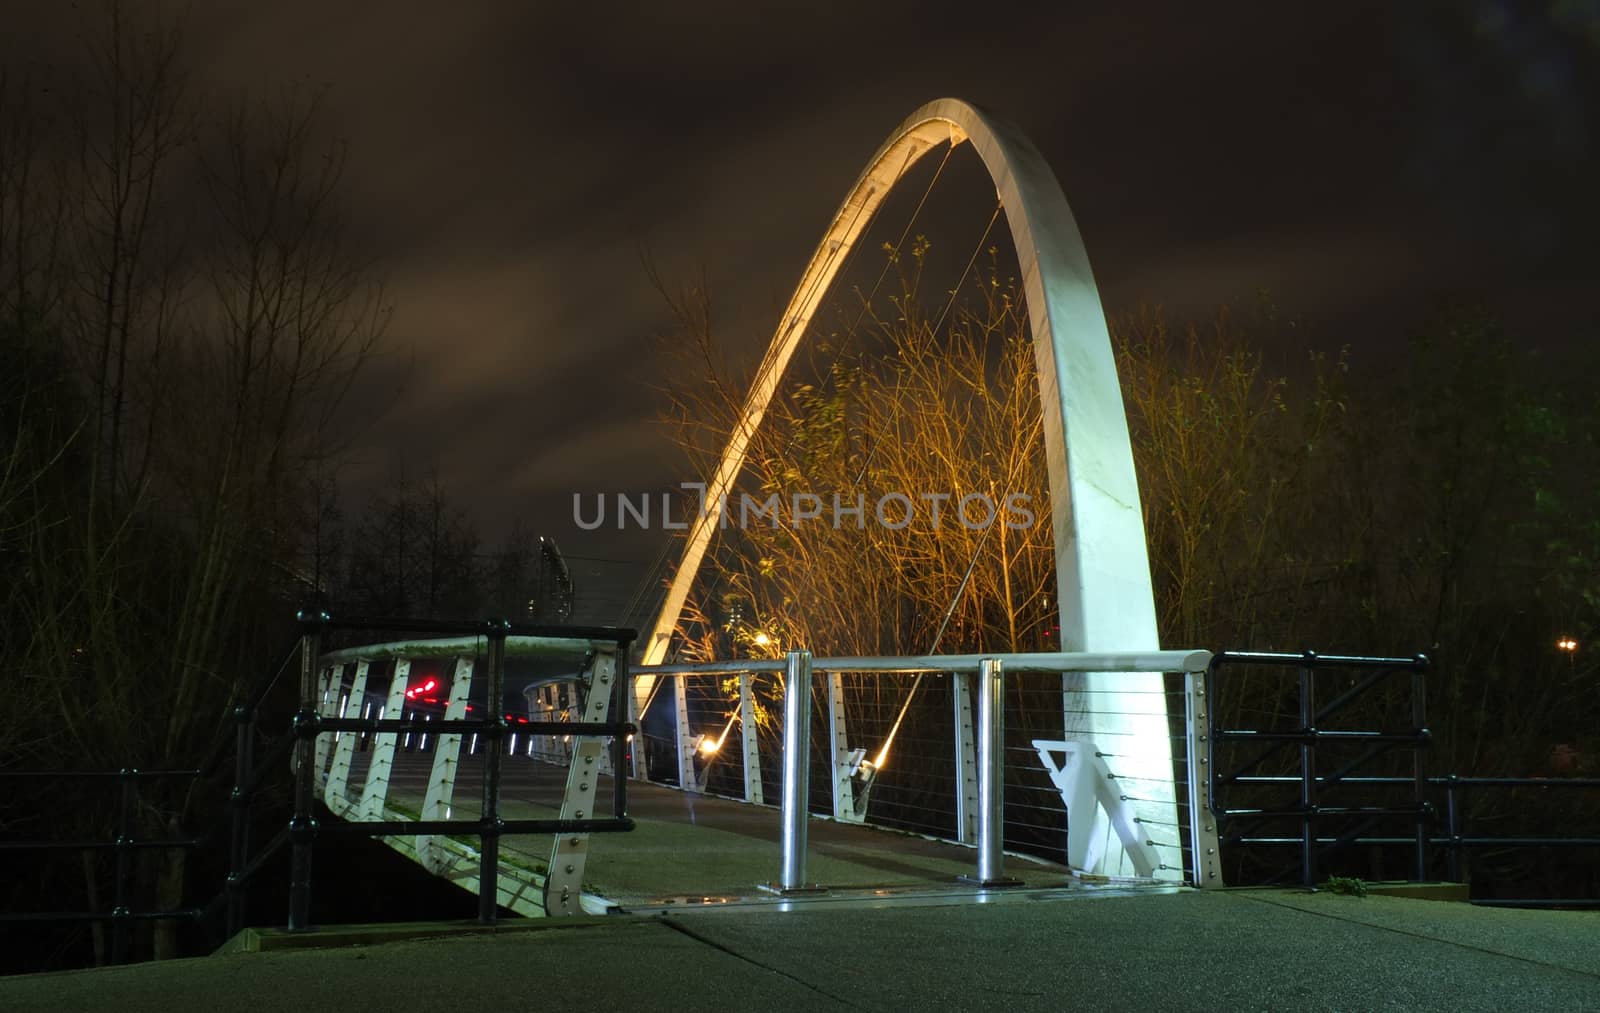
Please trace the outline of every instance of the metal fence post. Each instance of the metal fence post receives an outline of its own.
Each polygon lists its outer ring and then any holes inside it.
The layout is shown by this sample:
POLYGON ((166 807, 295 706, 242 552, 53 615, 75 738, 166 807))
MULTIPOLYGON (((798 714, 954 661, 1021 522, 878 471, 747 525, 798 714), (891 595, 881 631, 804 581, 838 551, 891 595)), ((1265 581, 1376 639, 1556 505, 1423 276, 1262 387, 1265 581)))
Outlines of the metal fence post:
POLYGON ((490 926, 497 920, 500 832, 501 822, 499 808, 503 739, 507 727, 504 712, 504 666, 505 640, 509 623, 502 619, 487 621, 488 683, 485 693, 486 717, 483 734, 489 739, 485 750, 480 817, 480 856, 478 922, 490 926))
POLYGON ((121 786, 115 856, 114 904, 112 914, 112 963, 120 965, 127 961, 129 922, 130 913, 127 898, 130 854, 133 843, 132 821, 136 770, 124 768, 119 771, 121 786))
POLYGON ((1428 820, 1426 768, 1424 754, 1431 737, 1426 721, 1426 685, 1425 674, 1427 659, 1423 654, 1415 658, 1411 677, 1413 725, 1417 738, 1413 753, 1415 832, 1414 877, 1417 881, 1427 880, 1428 852, 1428 820))
POLYGON ((1451 773, 1446 780, 1446 798, 1449 842, 1448 859, 1448 874, 1451 882, 1457 883, 1461 882, 1460 869, 1460 851, 1461 843, 1458 808, 1457 789, 1457 775, 1451 773))
POLYGON ((300 691, 300 705, 294 721, 296 734, 294 808, 288 827, 288 835, 292 844, 288 925, 289 931, 306 931, 310 926, 312 852, 316 830, 314 815, 315 745, 318 724, 317 669, 321 639, 320 631, 330 617, 325 613, 301 613, 299 617, 303 628, 300 691))
POLYGON ((226 932, 229 940, 243 928, 246 917, 246 899, 242 877, 247 860, 250 805, 250 780, 252 776, 253 757, 251 753, 253 742, 252 710, 245 705, 235 708, 236 732, 235 781, 231 797, 231 824, 229 870, 226 886, 227 898, 226 932))
POLYGON ((1316 656, 1314 652, 1306 651, 1303 656, 1299 676, 1302 739, 1300 749, 1302 783, 1301 787, 1302 883, 1308 889, 1315 889, 1316 865, 1314 851, 1316 845, 1315 832, 1316 799, 1315 790, 1315 718, 1316 712, 1314 683, 1316 656))
POLYGON ((811 685, 812 677, 812 659, 810 651, 789 651, 786 657, 783 744, 783 766, 781 812, 781 872, 777 888, 784 892, 811 889, 806 878, 811 685))

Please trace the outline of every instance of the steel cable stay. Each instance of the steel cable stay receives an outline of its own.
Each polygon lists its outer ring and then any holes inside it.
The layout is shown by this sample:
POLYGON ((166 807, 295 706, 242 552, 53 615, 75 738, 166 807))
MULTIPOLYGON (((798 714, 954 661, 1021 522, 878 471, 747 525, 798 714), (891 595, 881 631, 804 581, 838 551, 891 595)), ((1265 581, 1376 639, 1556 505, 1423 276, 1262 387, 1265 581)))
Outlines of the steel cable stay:
MULTIPOLYGON (((956 608, 967 588, 990 535, 998 524, 990 523, 983 531, 960 581, 944 613, 940 626, 932 640, 928 655, 936 653, 952 619, 956 608)), ((878 770, 883 766, 895 738, 926 674, 920 672, 915 678, 882 746, 871 763, 864 789, 869 790, 878 770)), ((1003 209, 1003 205, 998 202, 985 228, 967 262, 933 328, 933 333, 937 334, 948 315, 1003 209)), ((877 447, 872 447, 857 479, 859 485, 877 447)), ((1015 476, 1009 472, 1006 477, 1007 487, 1015 476)))
MULTIPOLYGON (((903 227, 893 249, 897 257, 918 221, 954 150, 954 145, 949 145, 944 155, 903 227)), ((891 261, 887 261, 880 270, 874 284, 847 335, 853 333, 860 323, 886 277, 891 261)), ((770 346, 757 369, 753 389, 760 389, 765 377, 775 366, 776 350, 770 346)), ((661 683, 653 684, 644 704, 639 710, 640 722, 659 696, 661 683)), ((862 244, 854 243, 849 247, 839 269, 844 271, 853 262, 856 252, 862 244)), ((908 152, 895 176, 896 180, 903 175, 917 155, 915 150, 908 152)), ((807 291, 808 297, 828 274, 822 272, 807 291)), ((863 212, 865 205, 856 207, 852 220, 852 228, 863 212)), ((741 427, 749 424, 749 412, 742 413, 737 423, 741 427)), ((663 560, 672 543, 668 542, 660 554, 663 560)), ((836 247, 829 255, 829 261, 839 253, 836 247)), ((709 500, 701 505, 703 510, 709 507, 709 500)), ((710 497, 709 486, 705 491, 705 496, 710 497)), ((842 348, 835 356, 835 362, 842 352, 842 348)), ((813 313, 812 320, 818 316, 813 313)), ((985 237, 989 234, 986 228, 985 237)))
MULTIPOLYGON (((885 764, 891 748, 927 673, 918 673, 900 706, 881 747, 871 760, 862 760, 860 767, 864 775, 858 807, 863 808, 878 773, 885 764)), ((951 622, 962 595, 966 592, 994 525, 984 528, 960 581, 943 615, 940 626, 932 640, 928 655, 936 653, 951 622)), ((998 202, 933 327, 936 333, 942 327, 1004 207, 998 202)), ((710 750, 702 749, 702 754, 708 757, 708 767, 720 753, 721 746, 735 721, 739 720, 739 711, 734 711, 722 733, 710 750)), ((888 270, 887 263, 882 270, 857 319, 857 325, 866 312, 888 270)), ((875 446, 869 453, 857 477, 857 486, 863 478, 872 458, 875 446)), ((901 234, 898 251, 914 225, 915 213, 901 234)), ((931 183, 916 209, 919 214, 933 188, 931 183)), ((939 171, 943 170, 945 162, 940 162, 939 171)))

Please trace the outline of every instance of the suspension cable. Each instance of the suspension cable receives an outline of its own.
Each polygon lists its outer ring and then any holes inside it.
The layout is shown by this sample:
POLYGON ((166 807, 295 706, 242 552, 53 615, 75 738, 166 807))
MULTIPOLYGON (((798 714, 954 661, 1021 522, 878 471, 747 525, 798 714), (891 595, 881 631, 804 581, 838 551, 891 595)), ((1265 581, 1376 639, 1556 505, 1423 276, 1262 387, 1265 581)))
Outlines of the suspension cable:
MULTIPOLYGON (((965 267, 932 330, 936 336, 951 309, 960 290, 984 246, 1003 208, 1003 204, 998 202, 965 267)), ((870 447, 854 482, 854 487, 859 487, 875 455, 877 443, 870 447)))
MULTIPOLYGON (((992 523, 983 530, 960 582, 949 603, 940 626, 927 653, 931 655, 936 653, 961 597, 967 588, 989 536, 996 525, 992 523)), ((888 753, 893 741, 926 674, 918 672, 881 749, 872 765, 880 768, 888 753)))
MULTIPOLYGON (((950 145, 904 227, 894 247, 897 255, 918 219, 954 150, 954 145, 950 145)), ((759 387, 766 373, 775 366, 774 359, 779 342, 774 342, 768 349, 756 371, 753 387, 759 387)), ((887 261, 880 271, 867 300, 847 334, 853 334, 886 276, 890 265, 887 261)), ((637 716, 641 721, 659 693, 661 681, 657 680, 637 716)), ((845 255, 845 260, 840 266, 841 272, 848 268, 861 244, 853 242, 845 255)), ((900 178, 917 155, 914 148, 908 151, 895 178, 900 178)), ((856 208, 850 226, 852 232, 865 209, 865 202, 856 208)), ((821 282, 820 274, 806 292, 806 300, 821 282)), ((838 247, 829 252, 829 260, 838 255, 838 247)), ((745 425, 745 420, 742 415, 735 425, 745 425)), ((664 559, 666 552, 665 547, 660 555, 664 559)))

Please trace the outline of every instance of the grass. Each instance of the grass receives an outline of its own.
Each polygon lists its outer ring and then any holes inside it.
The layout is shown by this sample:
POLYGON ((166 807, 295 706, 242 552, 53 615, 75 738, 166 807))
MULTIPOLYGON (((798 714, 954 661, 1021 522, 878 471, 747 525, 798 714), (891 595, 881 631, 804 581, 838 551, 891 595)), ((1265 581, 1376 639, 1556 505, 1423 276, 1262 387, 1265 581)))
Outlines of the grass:
POLYGON ((1349 896, 1362 897, 1367 896, 1368 890, 1367 882, 1359 878, 1336 876, 1331 876, 1321 885, 1320 889, 1330 893, 1349 896))

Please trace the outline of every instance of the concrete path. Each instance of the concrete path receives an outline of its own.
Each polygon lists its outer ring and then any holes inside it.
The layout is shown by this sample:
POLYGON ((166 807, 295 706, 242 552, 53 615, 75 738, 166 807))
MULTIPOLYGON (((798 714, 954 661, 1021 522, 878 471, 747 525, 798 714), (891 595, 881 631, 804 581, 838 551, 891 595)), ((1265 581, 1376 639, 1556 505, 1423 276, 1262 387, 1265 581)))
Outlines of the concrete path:
MULTIPOLYGON (((791 908, 716 907, 685 913, 533 921, 482 934, 447 935, 447 925, 330 932, 315 938, 328 949, 276 949, 130 967, 0 979, 0 1011, 114 1010, 120 1013, 185 1010, 427 1010, 453 1009, 872 1010, 1600 1010, 1600 913, 1509 911, 1427 901, 1252 891, 1134 894, 1047 891, 937 898, 915 905, 880 901, 796 903, 791 908)), ((311 942, 313 937, 266 937, 267 945, 311 942)))

